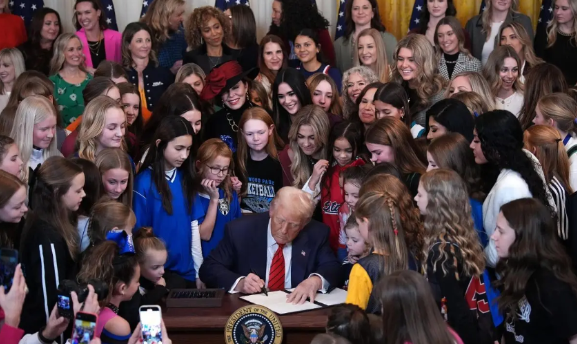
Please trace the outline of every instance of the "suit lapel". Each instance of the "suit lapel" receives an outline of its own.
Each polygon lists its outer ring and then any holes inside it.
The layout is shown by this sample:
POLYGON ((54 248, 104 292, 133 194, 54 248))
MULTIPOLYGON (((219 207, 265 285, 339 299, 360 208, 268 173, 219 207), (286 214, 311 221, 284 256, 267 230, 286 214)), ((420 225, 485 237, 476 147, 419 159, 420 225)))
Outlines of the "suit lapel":
POLYGON ((307 245, 308 241, 308 234, 306 230, 302 230, 297 237, 293 242, 292 248, 291 269, 291 286, 294 288, 301 282, 306 278, 306 271, 308 264, 308 260, 311 259, 311 254, 309 246, 307 245))
POLYGON ((447 69, 446 62, 443 55, 441 55, 439 66, 439 72, 445 79, 449 79, 448 71, 447 69))
POLYGON ((249 253, 250 259, 250 266, 247 268, 254 270, 259 277, 264 280, 266 276, 267 249, 267 230, 269 218, 267 213, 260 215, 250 215, 260 217, 258 224, 253 227, 250 232, 253 239, 251 247, 247 247, 245 252, 249 253), (250 252, 254 252, 251 255, 250 252))
POLYGON ((453 72, 452 77, 453 77, 464 71, 467 61, 466 62, 465 57, 463 53, 460 53, 455 67, 453 72))

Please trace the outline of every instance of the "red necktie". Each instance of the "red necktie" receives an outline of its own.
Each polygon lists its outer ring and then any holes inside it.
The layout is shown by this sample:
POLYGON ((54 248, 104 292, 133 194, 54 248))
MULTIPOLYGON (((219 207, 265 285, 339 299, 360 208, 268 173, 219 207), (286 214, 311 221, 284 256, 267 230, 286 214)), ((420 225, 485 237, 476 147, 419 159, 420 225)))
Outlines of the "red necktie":
POLYGON ((273 257, 270 269, 269 276, 268 289, 272 291, 278 291, 284 289, 285 281, 285 263, 284 259, 283 250, 284 244, 278 244, 278 248, 273 257))

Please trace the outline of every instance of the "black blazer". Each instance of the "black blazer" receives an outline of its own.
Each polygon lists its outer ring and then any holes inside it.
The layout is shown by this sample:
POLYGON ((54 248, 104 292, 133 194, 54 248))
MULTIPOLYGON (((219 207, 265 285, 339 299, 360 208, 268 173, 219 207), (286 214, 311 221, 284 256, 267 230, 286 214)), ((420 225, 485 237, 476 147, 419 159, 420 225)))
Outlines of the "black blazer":
MULTIPOLYGON (((223 288, 228 291, 240 276, 247 276, 252 270, 263 279, 266 275, 267 249, 267 231, 269 219, 269 213, 262 213, 257 215, 245 216, 228 223, 225 227, 225 233, 223 239, 204 261, 199 273, 200 279, 210 288, 223 288)), ((332 287, 336 287, 341 280, 339 263, 329 245, 329 227, 312 219, 301 231, 292 243, 291 276, 292 287, 294 288, 313 273, 321 275, 332 287)))
MULTIPOLYGON (((206 75, 208 75, 214 66, 210 63, 205 44, 202 45, 193 50, 186 53, 184 57, 183 64, 192 63, 196 64, 202 68, 206 75)), ((235 59, 234 53, 229 47, 222 43, 222 56, 218 65, 235 59)))
MULTIPOLYGON (((154 107, 164 92, 174 81, 174 76, 168 68, 157 66, 156 67, 154 62, 150 61, 147 67, 143 70, 144 90, 148 110, 152 112, 154 107)), ((138 72, 133 67, 126 69, 129 79, 127 80, 137 87, 139 83, 138 78, 138 72)))

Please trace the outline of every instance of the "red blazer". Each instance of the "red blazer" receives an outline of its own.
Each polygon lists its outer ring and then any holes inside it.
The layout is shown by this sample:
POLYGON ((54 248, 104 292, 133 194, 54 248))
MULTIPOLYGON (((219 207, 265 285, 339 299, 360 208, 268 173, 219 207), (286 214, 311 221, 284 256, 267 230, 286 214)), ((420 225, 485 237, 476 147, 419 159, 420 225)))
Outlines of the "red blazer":
POLYGON ((19 46, 27 41, 27 35, 25 26, 23 21, 21 17, 13 14, 0 13, 0 28, 2 28, 0 38, 0 50, 7 48, 13 48, 19 46))

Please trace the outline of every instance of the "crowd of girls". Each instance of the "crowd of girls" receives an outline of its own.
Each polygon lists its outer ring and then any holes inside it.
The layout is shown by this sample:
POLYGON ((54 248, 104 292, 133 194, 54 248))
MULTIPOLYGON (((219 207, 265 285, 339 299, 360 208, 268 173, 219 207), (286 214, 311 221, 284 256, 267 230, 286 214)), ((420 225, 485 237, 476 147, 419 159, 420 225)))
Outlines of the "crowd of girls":
MULTIPOLYGON (((274 0, 270 32, 257 44, 255 18, 249 6, 231 6, 225 13, 212 6, 197 7, 187 17, 183 0, 155 0, 142 20, 128 25, 122 34, 108 28, 105 7, 97 0, 76 0, 74 10, 77 33, 62 33, 59 13, 47 8, 35 12, 25 44, 12 27, 13 44, 0 51, 0 247, 19 250, 18 286, 25 280, 29 290, 17 317, 0 296, 0 305, 7 314, 0 335, 10 328, 45 339, 58 340, 51 314, 56 302, 58 281, 71 278, 82 283, 97 278, 108 285, 95 332, 103 343, 127 343, 138 324, 138 306, 159 303, 172 288, 213 288, 198 277, 201 266, 225 235, 225 227, 239 217, 269 212, 271 202, 282 187, 291 186, 307 191, 316 204, 313 219, 329 227, 327 242, 342 265, 341 287, 347 289, 347 305, 331 310, 325 339, 357 342, 416 343, 577 343, 577 223, 574 192, 577 187, 577 120, 576 73, 577 0, 555 0, 546 37, 538 35, 533 45, 533 26, 514 0, 487 0, 484 13, 470 19, 464 29, 455 17, 457 9, 451 0, 427 0, 417 29, 397 41, 382 25, 377 0, 348 0, 343 13, 347 24, 342 36, 332 43, 326 20, 309 0, 274 0)), ((0 24, 18 20, 5 13, 5 0, 0 0, 0 24)))

